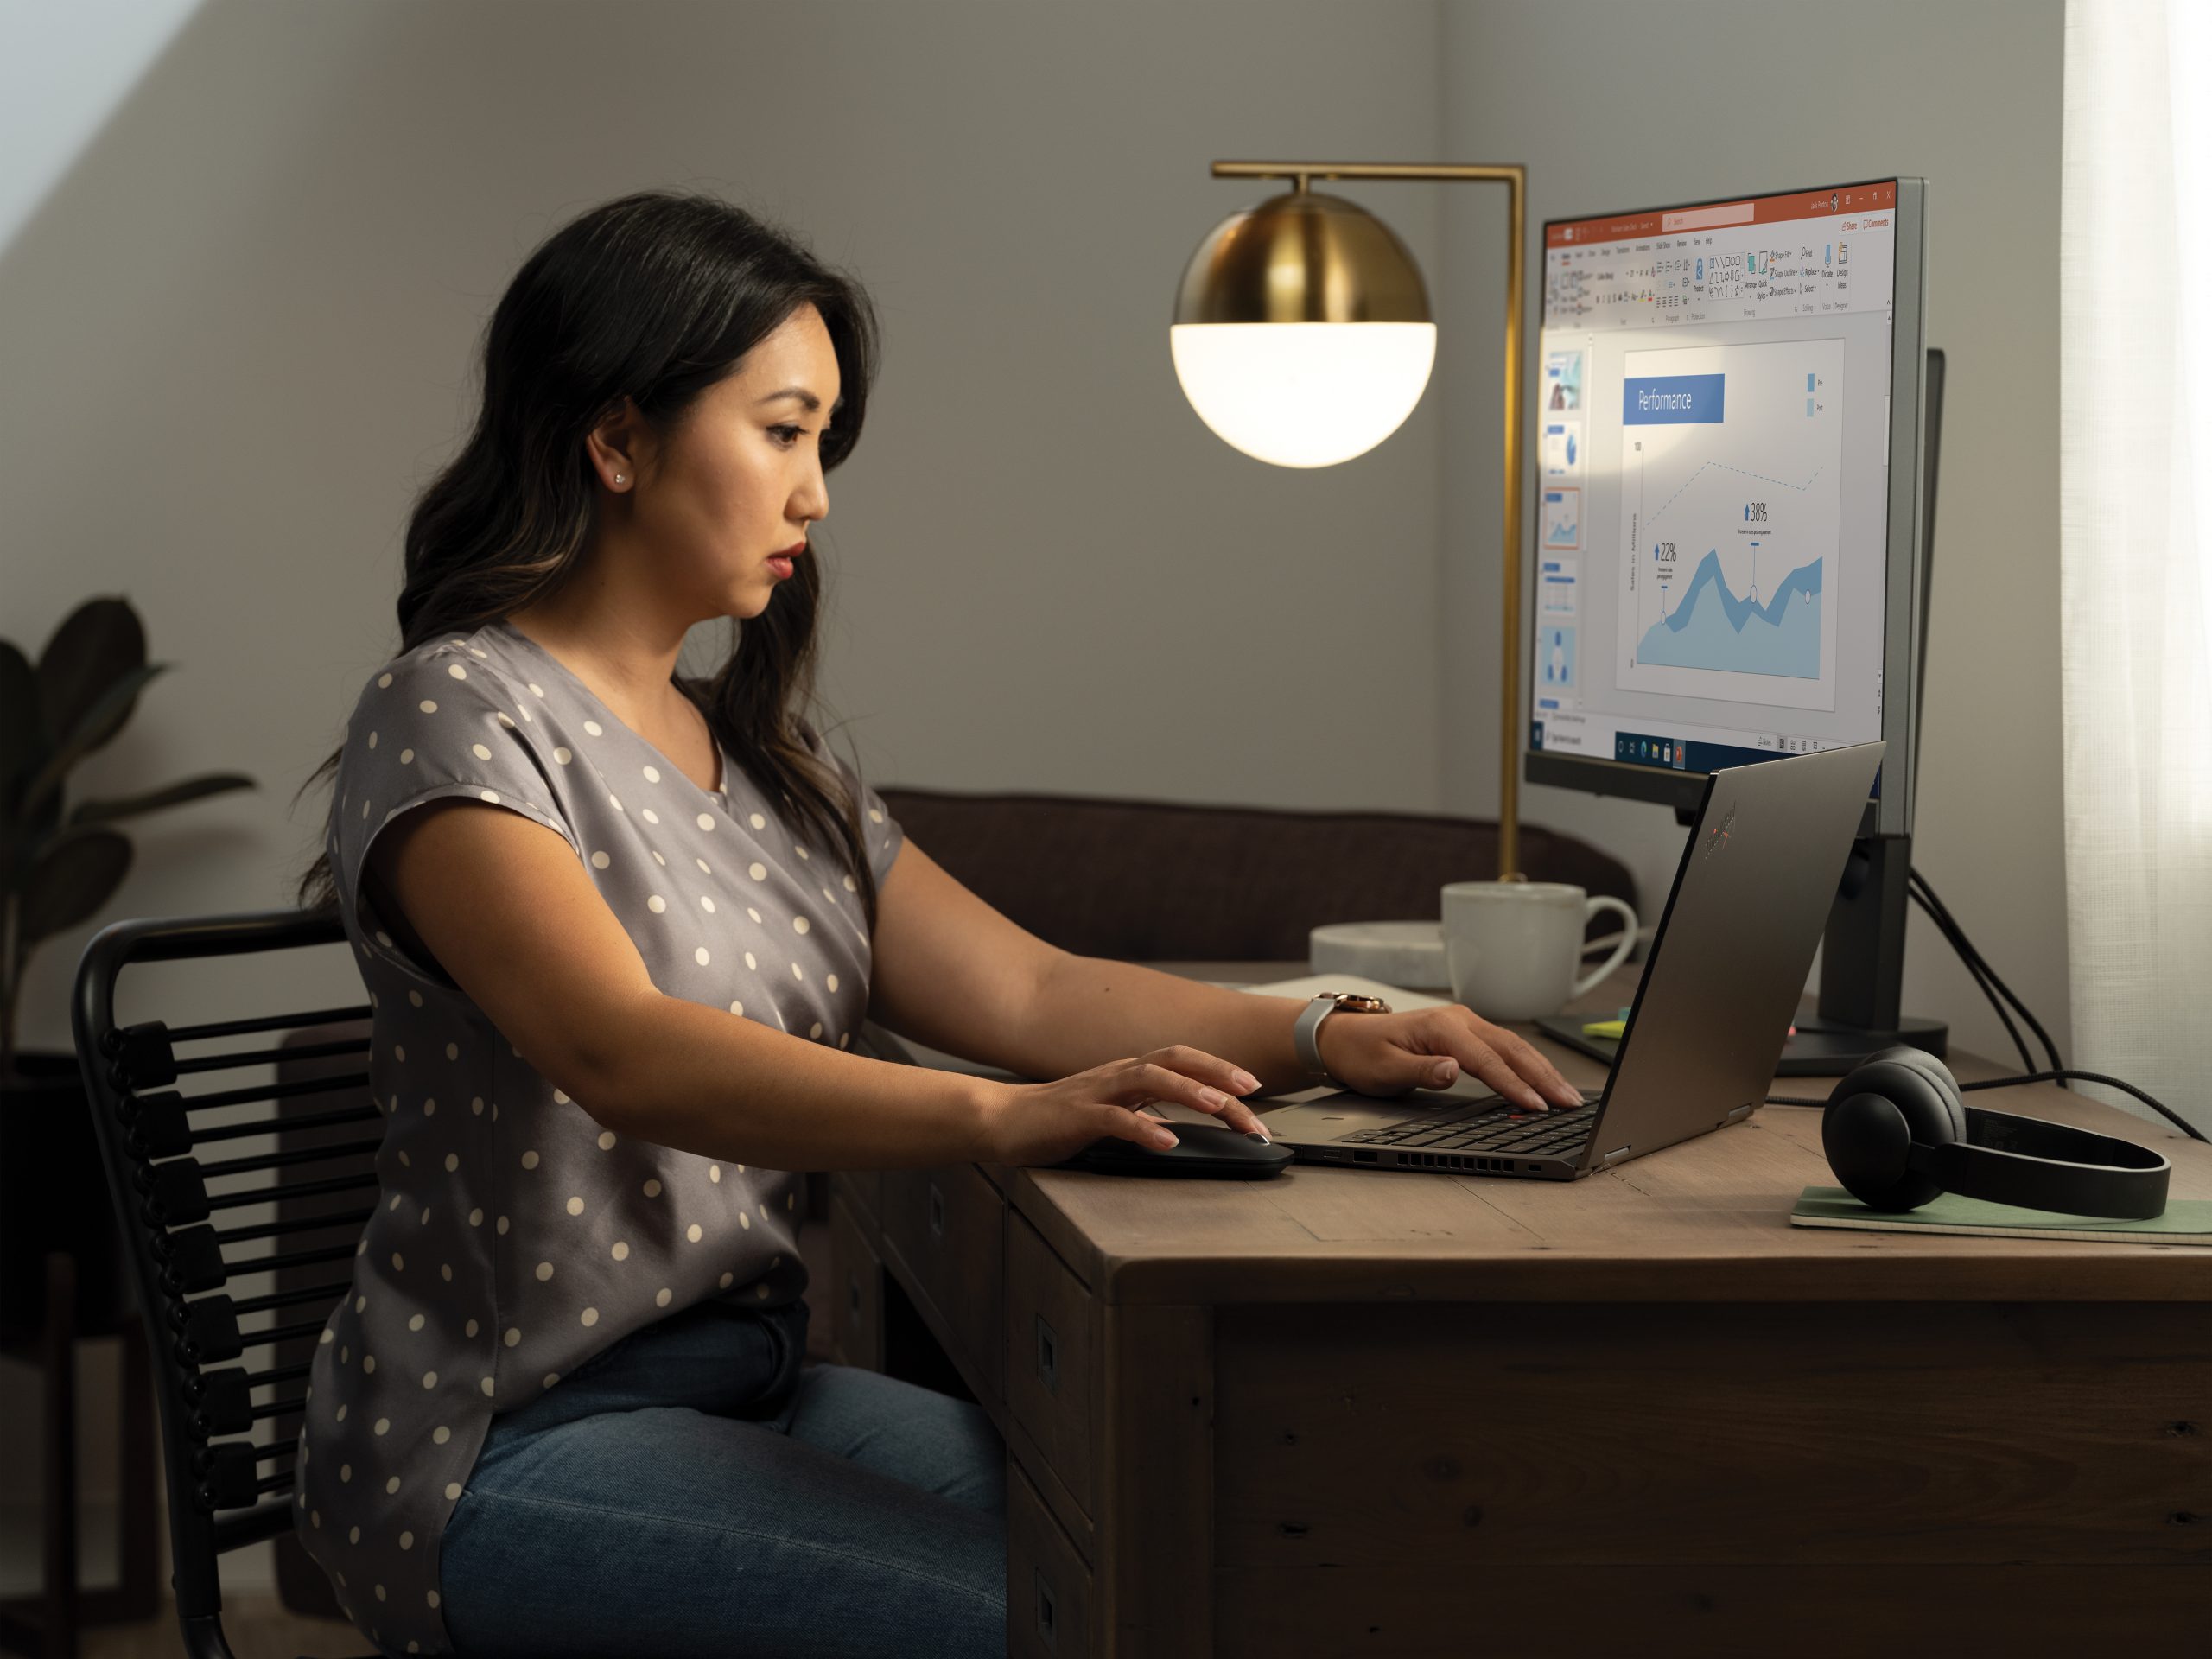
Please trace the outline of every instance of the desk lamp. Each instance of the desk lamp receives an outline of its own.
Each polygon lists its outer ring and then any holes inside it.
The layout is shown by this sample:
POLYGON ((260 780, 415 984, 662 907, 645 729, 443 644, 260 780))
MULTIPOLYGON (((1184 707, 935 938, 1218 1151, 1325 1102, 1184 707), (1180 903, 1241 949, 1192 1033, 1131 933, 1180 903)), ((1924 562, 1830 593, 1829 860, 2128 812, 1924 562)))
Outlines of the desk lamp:
POLYGON ((1224 219, 1200 243, 1183 276, 1170 334, 1173 359, 1180 385, 1201 420, 1231 446, 1271 464, 1306 467, 1332 465, 1359 455, 1389 436, 1419 402, 1434 360, 1435 332, 1422 279, 1408 250, 1383 223, 1351 201, 1311 190, 1312 178, 1497 181, 1507 184, 1510 217, 1503 383, 1503 574, 1499 839, 1500 879, 1518 879, 1517 811, 1523 271, 1525 168, 1519 165, 1214 162, 1213 177, 1292 179, 1294 188, 1224 219))

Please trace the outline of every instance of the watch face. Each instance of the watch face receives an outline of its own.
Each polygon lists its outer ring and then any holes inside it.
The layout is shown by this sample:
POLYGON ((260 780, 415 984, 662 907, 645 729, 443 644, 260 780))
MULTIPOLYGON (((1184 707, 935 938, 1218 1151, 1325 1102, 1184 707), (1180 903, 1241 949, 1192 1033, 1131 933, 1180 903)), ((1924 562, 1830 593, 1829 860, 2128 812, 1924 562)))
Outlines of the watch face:
POLYGON ((1335 999, 1338 1008, 1346 1011, 1366 1012, 1389 1012, 1388 1003, 1382 999, 1359 994, 1337 994, 1335 999))

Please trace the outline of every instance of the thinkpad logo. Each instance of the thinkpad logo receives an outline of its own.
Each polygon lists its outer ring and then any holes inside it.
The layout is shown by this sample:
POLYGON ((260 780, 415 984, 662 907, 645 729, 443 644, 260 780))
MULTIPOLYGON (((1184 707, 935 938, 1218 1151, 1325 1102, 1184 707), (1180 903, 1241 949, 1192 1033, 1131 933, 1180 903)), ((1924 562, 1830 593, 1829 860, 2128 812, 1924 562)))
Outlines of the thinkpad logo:
POLYGON ((1723 821, 1718 827, 1709 831, 1703 856, 1709 858, 1716 851, 1726 846, 1729 842, 1736 819, 1735 809, 1732 806, 1723 821))

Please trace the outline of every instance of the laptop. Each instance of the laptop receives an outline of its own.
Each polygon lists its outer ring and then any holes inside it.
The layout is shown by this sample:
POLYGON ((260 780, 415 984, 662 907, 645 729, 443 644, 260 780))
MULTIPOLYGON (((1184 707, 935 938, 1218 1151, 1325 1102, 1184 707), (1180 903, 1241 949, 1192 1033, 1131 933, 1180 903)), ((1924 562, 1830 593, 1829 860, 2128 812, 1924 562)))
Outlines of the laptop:
POLYGON ((1577 1108, 1527 1111, 1470 1079, 1451 1090, 1418 1090, 1389 1100, 1340 1091, 1267 1112, 1267 1134, 1306 1163, 1571 1181, 1750 1117, 1767 1095, 1885 750, 1878 741, 1719 769, 1709 775, 1606 1084, 1577 1108))

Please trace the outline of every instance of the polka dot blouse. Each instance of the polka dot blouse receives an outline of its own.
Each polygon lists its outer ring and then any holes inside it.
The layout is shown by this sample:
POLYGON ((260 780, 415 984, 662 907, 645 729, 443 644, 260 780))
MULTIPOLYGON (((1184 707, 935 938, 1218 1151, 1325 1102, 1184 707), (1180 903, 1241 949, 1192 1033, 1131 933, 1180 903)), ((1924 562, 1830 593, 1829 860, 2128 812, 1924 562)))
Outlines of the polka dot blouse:
MULTIPOLYGON (((346 929, 373 1007, 369 1085, 385 1122, 376 1166, 380 1187, 342 1300, 319 1338, 301 1437, 295 1528, 354 1624, 385 1653, 451 1651, 439 1611, 438 1542, 495 1414, 526 1403, 634 1329, 710 1297, 769 1307, 798 1299, 807 1278, 796 1247, 800 1177, 681 1152, 607 1129, 537 1072, 441 970, 407 954, 357 883, 377 831, 410 808, 445 798, 472 799, 516 812, 563 836, 634 942, 659 989, 814 1041, 849 1047, 866 1009, 872 950, 856 884, 834 849, 804 844, 724 751, 720 789, 705 792, 531 638, 504 621, 424 644, 378 670, 360 693, 341 753, 328 850, 346 929)), ((867 855, 880 882, 903 841, 883 803, 808 728, 805 741, 861 798, 867 855)))

